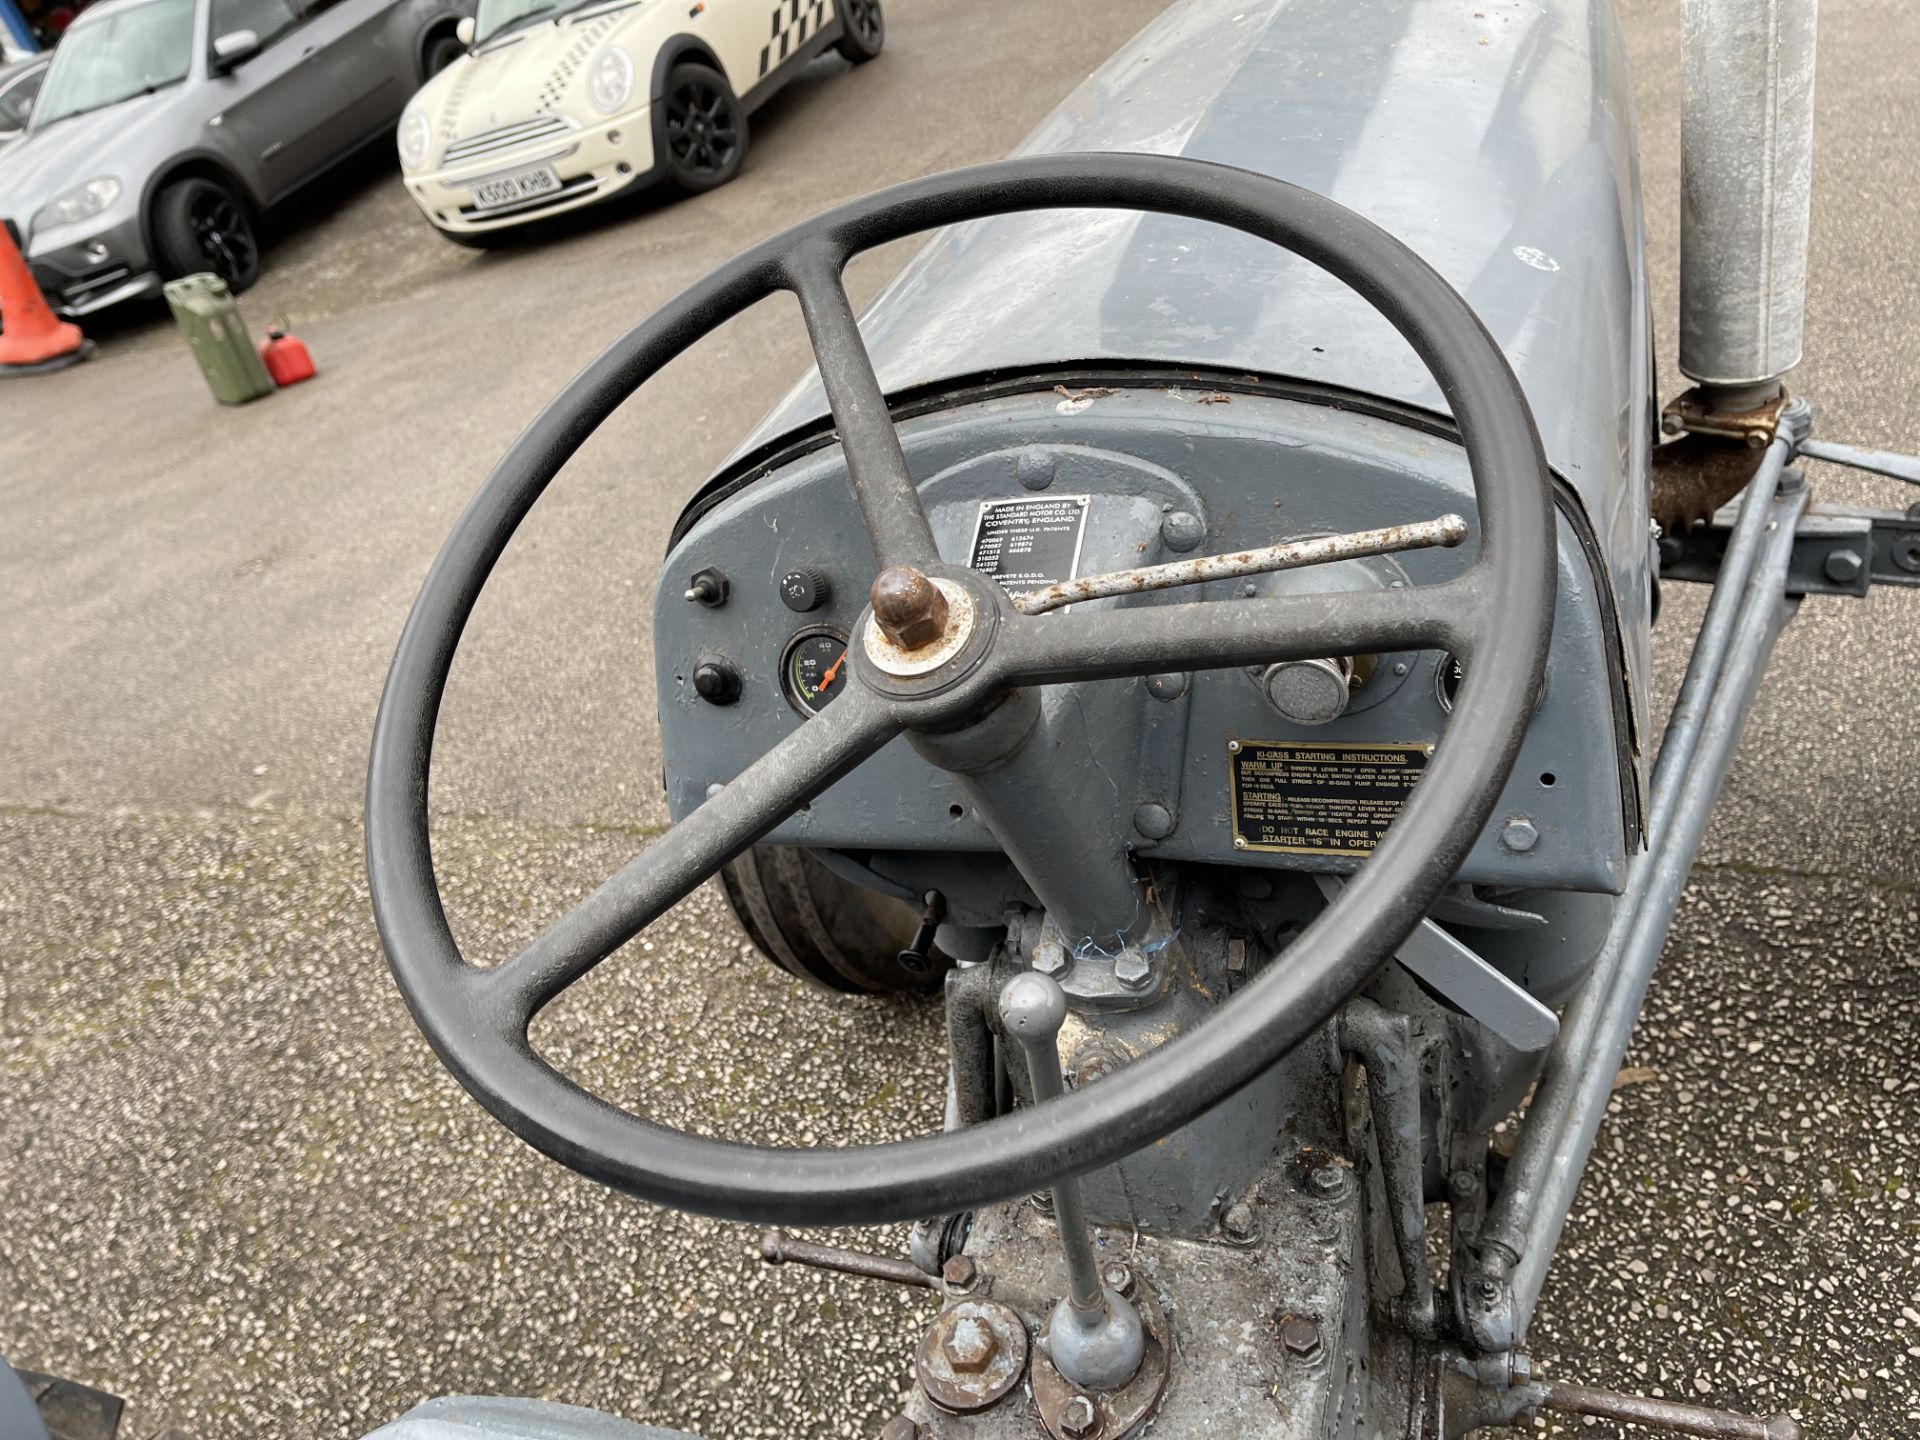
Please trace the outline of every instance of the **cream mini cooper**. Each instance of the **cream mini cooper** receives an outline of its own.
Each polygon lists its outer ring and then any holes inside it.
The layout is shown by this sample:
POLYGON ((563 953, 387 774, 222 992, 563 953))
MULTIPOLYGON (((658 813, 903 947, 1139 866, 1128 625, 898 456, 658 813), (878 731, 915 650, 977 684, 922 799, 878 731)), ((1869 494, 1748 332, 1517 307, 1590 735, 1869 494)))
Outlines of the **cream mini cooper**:
POLYGON ((810 60, 830 47, 857 64, 879 54, 885 35, 880 0, 480 0, 476 18, 460 22, 468 52, 429 82, 407 106, 396 136, 406 186, 429 220, 452 241, 478 246, 515 227, 661 179, 693 192, 710 189, 732 179, 742 165, 748 141, 747 116, 810 60))

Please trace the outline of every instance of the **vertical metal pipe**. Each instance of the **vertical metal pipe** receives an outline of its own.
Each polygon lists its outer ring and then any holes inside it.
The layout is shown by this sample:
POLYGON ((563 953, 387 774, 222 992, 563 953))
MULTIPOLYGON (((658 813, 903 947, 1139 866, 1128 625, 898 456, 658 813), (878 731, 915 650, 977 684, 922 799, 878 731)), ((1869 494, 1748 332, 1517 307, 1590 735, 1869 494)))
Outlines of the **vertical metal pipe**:
POLYGON ((1559 1143, 1576 1088, 1588 1069, 1594 1034, 1615 987, 1624 948, 1646 888, 1643 870, 1664 849, 1680 787, 1692 767, 1705 710, 1717 687, 1736 618, 1742 610, 1754 561, 1774 507, 1776 490, 1791 449, 1788 439, 1776 440, 1749 486, 1670 716, 1652 778, 1645 854, 1637 859, 1606 942, 1584 987, 1569 1005, 1499 1195, 1481 1231, 1479 1245, 1499 1247, 1509 1262, 1518 1259, 1532 1225, 1541 1183, 1559 1143))
POLYGON ((1773 520, 1731 638, 1720 682, 1702 720, 1698 750, 1674 801, 1673 829, 1667 844, 1653 854, 1651 875, 1623 951, 1619 979, 1600 1018, 1590 1055, 1573 1096, 1564 1130, 1544 1176, 1530 1228, 1510 1278, 1516 1347, 1524 1342, 1530 1320, 1648 986, 1743 725, 1773 643, 1797 602, 1786 600, 1784 592, 1804 491, 1796 487, 1776 501, 1773 520))
POLYGON ((1702 385, 1737 389, 1775 382, 1801 358, 1810 211, 1817 0, 1683 0, 1683 46, 1680 370, 1702 385))

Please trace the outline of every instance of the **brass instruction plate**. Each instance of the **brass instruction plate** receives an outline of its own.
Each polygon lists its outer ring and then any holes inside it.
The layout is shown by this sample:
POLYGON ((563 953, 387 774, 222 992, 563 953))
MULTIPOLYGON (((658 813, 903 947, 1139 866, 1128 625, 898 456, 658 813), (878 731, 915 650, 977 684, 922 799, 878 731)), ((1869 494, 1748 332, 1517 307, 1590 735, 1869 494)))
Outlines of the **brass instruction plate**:
POLYGON ((1376 847, 1426 766, 1432 747, 1424 743, 1346 744, 1237 740, 1228 742, 1233 842, 1235 849, 1319 855, 1366 855, 1376 847))

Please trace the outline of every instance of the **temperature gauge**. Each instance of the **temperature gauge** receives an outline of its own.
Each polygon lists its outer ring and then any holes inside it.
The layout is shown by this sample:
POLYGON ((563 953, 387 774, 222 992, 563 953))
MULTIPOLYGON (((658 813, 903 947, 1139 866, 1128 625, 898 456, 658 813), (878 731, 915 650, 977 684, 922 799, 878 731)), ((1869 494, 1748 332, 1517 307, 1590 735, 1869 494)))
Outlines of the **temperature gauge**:
POLYGON ((790 702, 804 714, 816 714, 844 689, 848 679, 847 638, 836 631, 817 628, 799 632, 789 641, 782 660, 783 687, 790 702))

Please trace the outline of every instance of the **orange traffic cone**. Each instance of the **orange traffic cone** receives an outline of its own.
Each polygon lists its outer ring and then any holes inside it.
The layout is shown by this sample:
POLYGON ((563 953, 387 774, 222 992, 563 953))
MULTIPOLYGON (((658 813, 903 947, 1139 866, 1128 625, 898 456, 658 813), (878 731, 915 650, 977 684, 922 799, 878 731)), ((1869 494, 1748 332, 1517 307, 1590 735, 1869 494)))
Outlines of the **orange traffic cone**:
POLYGON ((23 258, 9 226, 0 223, 0 377, 48 372, 83 360, 93 348, 76 325, 58 321, 52 313, 23 258))

